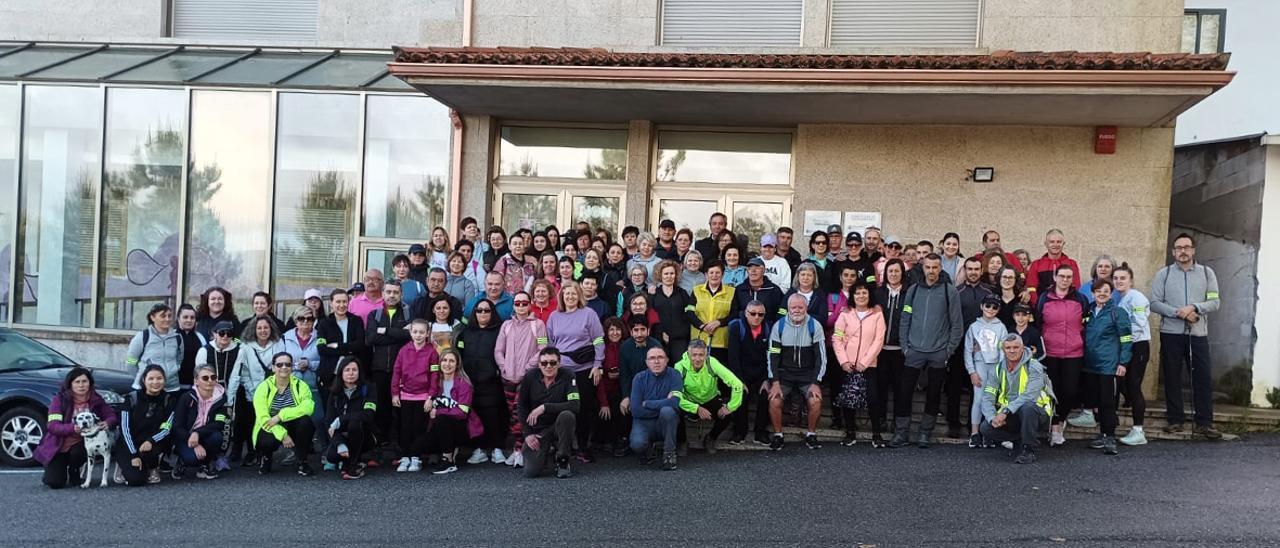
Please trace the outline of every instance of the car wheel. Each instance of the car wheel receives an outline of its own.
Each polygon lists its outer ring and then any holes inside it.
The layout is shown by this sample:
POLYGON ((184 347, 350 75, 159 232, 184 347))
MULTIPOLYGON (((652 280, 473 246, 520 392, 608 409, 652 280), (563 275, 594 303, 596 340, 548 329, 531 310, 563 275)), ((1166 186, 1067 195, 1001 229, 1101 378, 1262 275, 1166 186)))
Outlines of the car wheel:
POLYGON ((34 453, 45 433, 43 413, 36 409, 24 406, 14 408, 0 416, 0 462, 6 465, 20 467, 32 466, 36 464, 34 453))

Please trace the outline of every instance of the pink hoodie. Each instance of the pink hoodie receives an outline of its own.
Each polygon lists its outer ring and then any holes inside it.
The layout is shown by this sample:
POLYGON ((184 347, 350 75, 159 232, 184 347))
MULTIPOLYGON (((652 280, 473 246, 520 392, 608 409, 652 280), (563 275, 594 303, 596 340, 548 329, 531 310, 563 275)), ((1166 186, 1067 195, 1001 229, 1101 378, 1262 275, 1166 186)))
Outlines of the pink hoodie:
POLYGON ((432 383, 432 376, 438 375, 440 359, 434 344, 428 341, 418 350, 412 341, 403 346, 397 355, 393 368, 390 389, 391 395, 407 400, 418 401, 426 401, 430 392, 432 383))
POLYGON ((512 318, 503 323, 498 334, 494 355, 504 381, 509 384, 518 384, 528 370, 536 368, 538 352, 547 346, 547 334, 544 322, 530 314, 527 319, 512 318))
POLYGON ((215 384, 210 398, 206 400, 199 397, 199 390, 194 391, 198 403, 197 416, 192 426, 192 430, 200 428, 208 423, 209 413, 214 403, 218 401, 224 395, 226 391, 220 384, 215 384))
POLYGON ((878 356, 884 344, 886 325, 880 307, 870 308, 868 316, 860 320, 855 309, 846 307, 836 319, 832 338, 833 348, 839 364, 848 363, 870 367, 876 367, 878 356))

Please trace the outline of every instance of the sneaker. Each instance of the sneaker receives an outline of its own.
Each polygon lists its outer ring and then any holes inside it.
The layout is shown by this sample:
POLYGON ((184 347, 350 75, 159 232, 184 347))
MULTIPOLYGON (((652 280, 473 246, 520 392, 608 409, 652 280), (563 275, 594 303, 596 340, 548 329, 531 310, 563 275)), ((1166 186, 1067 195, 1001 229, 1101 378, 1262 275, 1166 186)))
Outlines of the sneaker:
POLYGON ((292 465, 297 464, 296 457, 291 450, 289 453, 288 452, 283 460, 282 458, 282 465, 288 466, 292 465))
POLYGON ((263 456, 259 461, 259 467, 258 471, 259 475, 264 475, 272 473, 272 457, 268 456, 263 456))
POLYGON ((1050 436, 1050 447, 1059 446, 1064 445, 1066 440, 1061 429, 1052 429, 1050 436))
POLYGON ((401 473, 408 472, 411 463, 411 459, 407 458, 403 458, 399 460, 399 464, 395 472, 401 473))
POLYGON ((658 448, 656 444, 651 444, 646 451, 640 456, 639 461, 641 465, 645 466, 650 465, 658 459, 658 448))
POLYGON ((770 450, 775 451, 779 451, 784 448, 785 443, 783 435, 779 433, 773 435, 769 445, 770 450))
POLYGON ((418 457, 410 457, 408 465, 407 472, 420 472, 422 468, 421 465, 421 459, 418 457))
POLYGON ((745 442, 745 437, 738 437, 734 436, 736 437, 731 438, 729 442, 730 445, 739 446, 743 445, 745 442))
POLYGON ((334 463, 326 461, 323 465, 323 471, 325 472, 336 471, 338 466, 334 463))
POLYGON ((224 455, 215 460, 214 470, 217 472, 230 471, 231 467, 228 460, 224 455))
POLYGON ((376 468, 380 467, 380 462, 376 459, 369 459, 364 465, 368 468, 376 468))
POLYGON ((197 478, 207 480, 217 479, 219 477, 217 472, 215 468, 206 465, 201 467, 197 472, 196 475, 197 478))
POLYGON ((346 481, 359 479, 363 477, 365 473, 363 467, 354 467, 350 470, 342 472, 342 479, 346 481))
POLYGON ((983 443, 982 448, 995 448, 1001 446, 994 439, 990 438, 983 437, 983 443))
POLYGON ((516 461, 517 456, 521 454, 519 450, 513 450, 513 452, 504 459, 503 464, 510 466, 514 466, 516 461))
POLYGON ((491 462, 498 464, 503 464, 507 457, 500 448, 495 448, 492 452, 490 458, 491 462))
POLYGON ((173 470, 173 465, 168 457, 162 457, 159 461, 159 469, 161 473, 171 473, 173 470))
POLYGON ((175 480, 180 480, 184 478, 185 474, 185 465, 179 461, 176 465, 171 468, 171 478, 175 480))
POLYGON ((1106 436, 1100 435, 1092 440, 1089 445, 1089 449, 1104 449, 1106 442, 1106 436))
POLYGON ((851 447, 856 445, 857 437, 855 432, 846 432, 845 436, 840 442, 841 446, 851 447))
POLYGON ((1181 434, 1185 432, 1185 428, 1183 424, 1168 424, 1162 428, 1162 432, 1166 434, 1181 434))
POLYGON ((1007 450, 1013 450, 1013 443, 1010 441, 1004 441, 999 444, 1000 446, 1001 447, 1007 450))
POLYGON ((1097 427, 1097 423, 1093 413, 1091 410, 1086 409, 1081 411, 1078 415, 1068 418, 1067 423, 1073 426, 1084 428, 1093 428, 1097 427))
POLYGON ((1014 462, 1018 464, 1031 464, 1036 461, 1036 457, 1035 453, 1030 446, 1026 446, 1024 445, 1019 455, 1015 458, 1014 462))
POLYGON ((244 460, 242 462, 241 466, 247 468, 256 466, 260 465, 260 459, 255 455, 250 454, 245 456, 244 460))
POLYGON ((766 434, 762 433, 754 435, 753 443, 763 446, 771 446, 772 442, 770 436, 766 434))
POLYGON ((1118 453, 1116 443, 1116 438, 1113 436, 1105 436, 1103 439, 1103 445, 1102 449, 1104 454, 1109 455, 1117 455, 1118 453))
POLYGON ((975 434, 969 435, 968 446, 970 448, 978 448, 982 446, 982 438, 980 434, 975 434))
POLYGON ((717 444, 717 440, 708 434, 708 435, 703 438, 704 451, 708 454, 716 454, 718 450, 717 444))
POLYGON ((1223 434, 1213 426, 1209 425, 1203 426, 1199 425, 1193 428, 1193 434, 1205 437, 1206 439, 1213 440, 1222 440, 1223 434))
POLYGON ((1119 442, 1128 446, 1135 446, 1147 444, 1147 440, 1141 427, 1133 427, 1127 435, 1119 439, 1119 442))
POLYGON ((476 448, 466 462, 469 464, 479 464, 484 463, 489 461, 489 457, 481 448, 476 448))
POLYGON ((126 481, 121 468, 117 465, 114 471, 113 478, 114 483, 118 485, 126 483, 126 481))
POLYGON ((515 458, 513 466, 515 468, 523 468, 524 466, 523 454, 520 452, 516 452, 511 455, 515 458))
POLYGON ((887 443, 880 434, 873 434, 871 441, 872 447, 878 449, 887 447, 887 443))
POLYGON ((663 457, 662 468, 665 471, 673 471, 677 469, 677 455, 674 453, 665 453, 663 457))
POLYGON ((566 479, 572 476, 569 457, 565 456, 557 459, 556 478, 561 479, 566 479))
POLYGON ((621 458, 626 456, 629 450, 627 443, 621 442, 615 445, 611 453, 613 457, 617 458, 621 458))
POLYGON ((147 477, 146 482, 153 485, 161 482, 161 477, 160 473, 158 469, 152 468, 154 469, 149 470, 147 477))
POLYGON ((807 448, 812 450, 821 448, 822 446, 815 434, 806 434, 804 441, 807 448))
POLYGON ((441 459, 434 468, 431 473, 435 475, 442 475, 452 473, 458 470, 456 463, 454 461, 446 459, 441 459))
POLYGON ((297 465, 297 471, 298 475, 306 477, 314 476, 315 472, 306 462, 302 462, 297 465))

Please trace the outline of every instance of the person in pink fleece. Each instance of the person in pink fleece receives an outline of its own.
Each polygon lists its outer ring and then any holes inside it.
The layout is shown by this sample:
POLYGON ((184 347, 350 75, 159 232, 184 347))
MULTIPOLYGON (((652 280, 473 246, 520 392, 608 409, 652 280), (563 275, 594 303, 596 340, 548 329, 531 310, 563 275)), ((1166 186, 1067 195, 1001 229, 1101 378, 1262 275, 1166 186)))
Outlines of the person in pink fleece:
POLYGON ((439 355, 434 344, 429 341, 430 327, 425 319, 416 319, 409 325, 410 343, 403 346, 398 353, 393 368, 390 386, 392 406, 399 409, 399 444, 403 453, 397 472, 415 472, 421 470, 421 459, 408 452, 418 437, 428 426, 428 412, 426 408, 434 376, 439 373, 439 355))
MULTIPOLYGON (((841 368, 848 376, 836 399, 836 404, 843 413, 846 435, 841 444, 847 446, 856 444, 856 410, 866 408, 868 401, 884 396, 877 389, 877 361, 884 344, 886 328, 884 316, 880 308, 873 303, 871 286, 859 282, 849 290, 848 305, 843 308, 835 322, 832 343, 836 358, 841 368)), ((885 443, 881 436, 883 426, 877 414, 871 413, 873 436, 872 443, 875 448, 885 447, 885 443)))
POLYGON ((513 449, 505 461, 508 466, 519 467, 523 465, 521 450, 524 437, 520 435, 521 424, 517 416, 518 387, 521 380, 529 370, 536 369, 538 354, 548 343, 545 323, 532 313, 532 298, 528 292, 520 291, 513 296, 513 317, 502 324, 500 329, 494 354, 502 376, 504 395, 511 414, 509 432, 515 440, 513 449))

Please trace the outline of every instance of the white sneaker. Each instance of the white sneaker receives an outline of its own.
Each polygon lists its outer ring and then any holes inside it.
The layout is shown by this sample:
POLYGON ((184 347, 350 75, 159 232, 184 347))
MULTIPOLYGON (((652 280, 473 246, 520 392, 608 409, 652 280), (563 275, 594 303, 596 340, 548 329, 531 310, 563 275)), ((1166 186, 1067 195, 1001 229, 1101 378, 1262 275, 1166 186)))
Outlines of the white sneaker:
POLYGON ((396 471, 399 472, 408 472, 411 464, 411 459, 402 457, 399 462, 399 465, 396 471))
POLYGON ((521 453, 518 451, 512 451, 514 452, 507 456, 503 463, 509 466, 514 466, 516 462, 517 456, 521 453))
POLYGON ((1128 434, 1118 440, 1122 444, 1130 446, 1144 445, 1148 443, 1144 433, 1143 428, 1139 426, 1135 426, 1130 430, 1128 434))
POLYGON ((117 465, 114 470, 113 480, 115 484, 120 485, 126 483, 126 480, 120 467, 117 465))
POLYGON ((1012 442, 1010 441, 1003 441, 1005 442, 1001 442, 1001 446, 1005 449, 1008 450, 1012 450, 1014 446, 1012 442))
POLYGON ((495 448, 492 452, 491 457, 491 461, 496 464, 503 464, 507 458, 503 452, 500 448, 495 448))
POLYGON ((476 448, 470 457, 467 461, 468 464, 477 464, 484 463, 489 461, 489 457, 482 449, 476 448))
POLYGON ((410 457, 407 472, 421 472, 421 461, 419 457, 410 457))
POLYGON ((518 468, 523 468, 524 466, 523 456, 522 452, 516 452, 511 455, 514 459, 513 467, 518 468))
POLYGON ((1067 423, 1073 426, 1084 428, 1094 428, 1098 426, 1092 410, 1085 409, 1074 417, 1068 418, 1067 423))
POLYGON ((1066 440, 1061 429, 1053 429, 1051 432, 1049 447, 1064 445, 1066 440))

